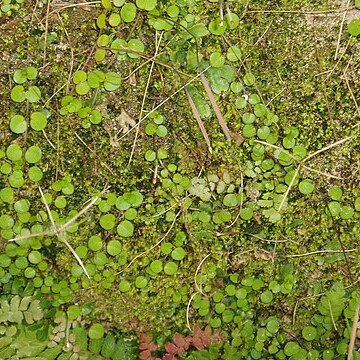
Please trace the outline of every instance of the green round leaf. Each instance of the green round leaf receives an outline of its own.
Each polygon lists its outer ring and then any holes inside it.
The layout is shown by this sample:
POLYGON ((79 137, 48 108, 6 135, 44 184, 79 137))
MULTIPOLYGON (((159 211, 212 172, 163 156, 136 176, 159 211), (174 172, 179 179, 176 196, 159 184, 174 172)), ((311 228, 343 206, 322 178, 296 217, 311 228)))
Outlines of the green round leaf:
MULTIPOLYGON (((136 6, 141 9, 148 11, 155 9, 157 2, 157 0, 136 0, 136 6)), ((169 16, 171 16, 170 14, 169 16)))
POLYGON ((19 188, 24 185, 24 183, 23 172, 20 170, 14 170, 12 174, 9 177, 9 183, 12 187, 17 188, 19 188))
POLYGON ((26 75, 28 80, 35 80, 38 74, 38 72, 36 68, 34 67, 29 67, 27 68, 26 69, 26 75))
POLYGON ((261 99, 259 95, 257 94, 252 94, 250 95, 248 100, 250 104, 255 105, 261 102, 261 99))
POLYGON ((67 315, 69 320, 73 320, 77 319, 80 315, 80 307, 76 305, 70 305, 67 310, 67 315))
POLYGON ((306 195, 312 193, 315 187, 315 186, 312 180, 308 179, 304 179, 306 180, 302 180, 299 184, 299 190, 301 193, 306 195))
POLYGON ((143 196, 140 192, 135 190, 135 191, 128 192, 123 195, 124 199, 133 207, 138 207, 142 204, 143 200, 143 196))
POLYGON ((243 136, 248 138, 250 137, 254 137, 256 133, 256 130, 254 126, 250 124, 248 124, 244 126, 243 131, 243 136))
MULTIPOLYGON (((120 23, 121 22, 121 18, 119 14, 117 13, 114 13, 110 14, 110 15, 108 19, 109 25, 113 27, 117 27, 120 23)), ((107 46, 107 44, 105 45, 101 45, 103 46, 107 46)))
POLYGON ((21 85, 15 85, 11 91, 10 96, 13 101, 18 102, 22 102, 26 99, 26 95, 24 87, 21 85))
POLYGON ((168 242, 165 242, 161 244, 161 249, 162 253, 164 253, 166 255, 170 254, 172 250, 172 244, 168 242))
POLYGON ((96 21, 96 23, 99 29, 103 29, 106 25, 106 14, 102 13, 98 16, 98 17, 96 21))
POLYGON ((66 198, 62 196, 57 196, 54 202, 55 206, 60 209, 62 209, 66 207, 67 203, 66 198))
POLYGON ((13 79, 17 84, 22 84, 26 82, 27 80, 27 73, 26 69, 19 69, 14 72, 13 79))
MULTIPOLYGON (((14 199, 14 191, 13 189, 9 187, 5 187, 0 190, 0 198, 3 202, 8 203, 12 202, 14 199)), ((17 212, 16 208, 15 209, 17 212)))
POLYGON ((130 221, 126 220, 122 220, 117 227, 117 232, 120 236, 125 237, 130 237, 132 236, 134 232, 134 228, 133 224, 130 221))
POLYGON ((334 217, 339 215, 341 210, 341 206, 339 202, 335 201, 331 201, 333 202, 328 203, 328 208, 332 216, 334 216, 334 217))
POLYGON ((29 262, 33 264, 39 264, 41 262, 42 258, 42 256, 40 252, 35 250, 33 251, 31 251, 28 256, 29 262))
POLYGON ((146 151, 145 155, 145 159, 150 162, 155 160, 156 158, 156 152, 152 150, 147 150, 149 151, 146 151))
POLYGON ((328 192, 329 197, 333 200, 335 201, 339 201, 341 199, 342 195, 342 189, 338 187, 331 187, 328 192))
POLYGON ((210 65, 215 68, 221 68, 225 63, 225 57, 219 52, 213 52, 210 56, 210 65))
POLYGON ((352 19, 348 26, 348 30, 349 34, 355 37, 360 35, 360 19, 352 19))
POLYGON ((143 276, 137 276, 135 280, 135 286, 140 289, 145 288, 148 282, 148 280, 143 276))
POLYGON ((92 124, 100 124, 102 120, 102 116, 100 111, 95 109, 93 110, 92 110, 90 114, 89 119, 92 124))
POLYGON ((168 132, 167 128, 163 125, 159 125, 156 130, 156 134, 160 137, 165 137, 168 133, 168 132))
POLYGON ((164 267, 164 273, 168 275, 175 275, 177 273, 178 269, 178 268, 177 264, 171 261, 170 261, 166 263, 164 267))
POLYGON ((151 271, 152 271, 157 274, 161 272, 163 268, 163 265, 161 261, 159 260, 155 260, 150 263, 150 267, 151 271))
POLYGON ((225 20, 228 28, 232 30, 238 27, 240 20, 238 16, 234 13, 228 12, 224 17, 225 20))
POLYGON ((162 148, 159 148, 157 152, 157 158, 162 160, 167 158, 168 157, 168 153, 166 149, 162 148))
POLYGON ((265 140, 269 137, 270 133, 270 128, 267 126, 263 126, 257 130, 257 135, 261 140, 265 140))
POLYGON ((129 209, 125 211, 124 215, 125 219, 130 221, 134 220, 137 216, 137 210, 133 208, 129 208, 129 209))
POLYGON ((255 76, 251 73, 246 73, 244 76, 244 84, 248 86, 250 86, 254 85, 255 81, 255 76))
POLYGON ((97 340, 95 339, 100 339, 104 336, 105 330, 104 332, 104 328, 101 324, 97 323, 97 324, 92 325, 89 330, 89 338, 92 339, 97 340))
POLYGON ((30 124, 31 128, 37 131, 41 131, 42 130, 46 127, 47 123, 47 121, 46 117, 43 113, 39 112, 35 112, 31 114, 30 120, 30 124))
POLYGON ((114 90, 118 89, 121 84, 122 80, 119 74, 112 72, 110 72, 105 75, 104 84, 104 88, 108 91, 114 91, 114 90))
POLYGON ((263 118, 267 114, 267 110, 266 106, 260 103, 259 103, 254 106, 254 114, 259 118, 263 118))
POLYGON ((89 249, 93 251, 99 251, 102 247, 102 240, 100 236, 94 235, 89 239, 88 244, 89 249))
POLYGON ((25 119, 22 115, 16 115, 12 117, 10 121, 10 127, 11 131, 17 134, 19 134, 24 133, 27 129, 27 123, 25 119))
POLYGON ((265 304, 267 304, 271 303, 273 299, 273 295, 271 291, 267 290, 263 292, 260 296, 261 301, 265 304))
POLYGON ((238 196, 235 194, 227 194, 224 196, 223 203, 224 205, 228 207, 233 207, 238 205, 239 204, 238 200, 238 196))
POLYGON ((219 17, 214 20, 211 21, 208 28, 211 33, 215 35, 221 35, 226 31, 227 27, 227 26, 226 22, 219 17))
POLYGON ((107 245, 107 253, 108 251, 109 255, 114 256, 119 255, 122 249, 122 247, 120 241, 116 240, 111 240, 107 245))
POLYGON ((106 215, 102 215, 100 219, 100 224, 103 229, 107 230, 111 230, 115 225, 115 215, 111 214, 104 214, 106 215))
MULTIPOLYGON (((73 74, 73 80, 74 84, 78 84, 87 80, 87 73, 85 71, 81 70, 77 71, 73 74)), ((103 45, 104 46, 108 45, 107 44, 103 45)), ((97 44, 100 46, 103 46, 99 44, 97 44)), ((104 36, 108 36, 106 35, 101 35, 104 36)))
POLYGON ((126 3, 121 9, 120 14, 123 21, 128 23, 133 21, 135 19, 136 15, 136 6, 132 3, 126 3))
POLYGON ((241 52, 240 48, 237 46, 232 46, 228 48, 227 53, 227 59, 232 62, 236 62, 241 60, 242 53, 241 52))
POLYGON ((299 351, 300 347, 297 342, 292 341, 290 341, 285 345, 284 350, 285 355, 290 356, 294 355, 299 351))
POLYGON ((75 88, 76 93, 80 95, 85 95, 90 91, 90 87, 86 80, 77 84, 75 88))
POLYGON ((15 202, 17 203, 14 204, 14 208, 17 213, 24 213, 28 211, 30 207, 30 204, 28 200, 26 199, 22 199, 15 202))
POLYGON ((25 154, 25 160, 29 163, 36 163, 40 161, 42 156, 42 154, 41 150, 38 146, 34 145, 34 146, 29 147, 25 154))
POLYGON ((242 208, 240 212, 240 217, 244 220, 250 220, 252 218, 253 214, 253 210, 251 208, 247 207, 243 208, 242 208))
POLYGON ((132 39, 128 41, 127 48, 133 51, 135 51, 133 52, 128 52, 128 56, 131 58, 136 58, 140 57, 140 55, 136 53, 136 52, 140 52, 140 53, 144 52, 144 45, 140 40, 136 39, 132 39))
POLYGON ((279 330, 280 324, 278 320, 276 319, 270 319, 267 323, 266 327, 268 331, 272 334, 274 334, 279 330))
POLYGON ((35 86, 30 86, 26 92, 25 94, 26 98, 30 103, 34 103, 39 101, 41 97, 41 93, 39 88, 35 86))
MULTIPOLYGON (((175 18, 179 15, 180 11, 179 7, 175 5, 169 5, 171 6, 167 7, 166 11, 169 16, 173 18, 175 18)), ((141 0, 144 1, 148 1, 146 0, 141 0)))
POLYGON ((354 213, 354 209, 352 207, 345 205, 346 206, 342 206, 340 212, 340 217, 345 220, 347 220, 353 217, 354 213))
POLYGON ((354 206, 356 211, 360 211, 360 197, 358 197, 355 199, 354 206))
POLYGON ((130 282, 124 279, 123 278, 120 282, 118 287, 121 292, 125 292, 129 291, 131 286, 130 282))
POLYGON ((242 119, 243 123, 247 124, 251 124, 256 120, 256 116, 252 113, 247 112, 243 114, 242 119))
POLYGON ((175 260, 179 261, 183 259, 185 257, 186 253, 186 252, 182 247, 178 247, 174 249, 171 254, 172 259, 175 260))
POLYGON ((13 144, 9 145, 6 151, 6 155, 8 159, 14 162, 15 162, 21 159, 22 157, 22 151, 19 145, 17 144, 13 144))
POLYGON ((155 134, 157 129, 156 125, 155 124, 151 122, 152 123, 147 124, 147 126, 145 128, 145 132, 146 134, 151 136, 155 134))
POLYGON ((315 327, 309 326, 307 326, 303 328, 302 333, 303 338, 308 341, 311 341, 315 339, 317 335, 317 331, 315 327))

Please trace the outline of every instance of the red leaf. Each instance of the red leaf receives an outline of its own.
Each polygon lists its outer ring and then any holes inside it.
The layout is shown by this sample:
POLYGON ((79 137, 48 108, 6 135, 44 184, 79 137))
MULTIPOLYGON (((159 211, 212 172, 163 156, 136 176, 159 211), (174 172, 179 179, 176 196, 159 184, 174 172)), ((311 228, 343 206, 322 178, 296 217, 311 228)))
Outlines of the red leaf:
POLYGON ((201 335, 201 329, 199 325, 195 325, 193 330, 194 334, 194 337, 200 337, 201 335))
POLYGON ((211 341, 210 337, 203 336, 201 339, 202 342, 204 347, 209 347, 211 343, 210 339, 211 341))
POLYGON ((165 354, 162 359, 163 360, 172 360, 177 358, 173 355, 169 354, 165 354))
POLYGON ((172 343, 168 342, 165 344, 165 348, 166 350, 169 354, 176 355, 178 352, 178 347, 172 343))
POLYGON ((140 337, 140 341, 144 343, 151 343, 152 341, 152 336, 147 335, 145 334, 141 334, 140 337))
POLYGON ((211 328, 208 326, 206 326, 204 332, 204 336, 208 338, 210 338, 211 334, 211 328))
POLYGON ((147 350, 140 352, 139 357, 142 360, 146 360, 153 359, 151 352, 148 350, 147 350))
POLYGON ((178 333, 175 333, 173 337, 173 340, 175 344, 179 347, 185 347, 186 343, 186 341, 182 335, 178 333))
POLYGON ((153 343, 140 343, 139 345, 139 349, 142 350, 148 350, 153 351, 157 350, 157 345, 153 343))
POLYGON ((204 348, 201 338, 193 338, 192 343, 195 348, 196 346, 196 349, 200 350, 204 349, 204 348))

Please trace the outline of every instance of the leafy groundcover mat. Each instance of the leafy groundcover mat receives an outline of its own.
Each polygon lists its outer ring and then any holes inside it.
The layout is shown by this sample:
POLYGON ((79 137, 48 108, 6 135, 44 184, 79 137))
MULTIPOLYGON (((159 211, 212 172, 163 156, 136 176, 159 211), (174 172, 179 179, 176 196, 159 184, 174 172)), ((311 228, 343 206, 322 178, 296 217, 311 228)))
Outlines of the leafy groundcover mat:
POLYGON ((360 1, 276 0, 0 0, 0 359, 56 360, 104 359, 121 360, 144 359, 300 359, 360 359, 359 323, 360 163, 360 1))

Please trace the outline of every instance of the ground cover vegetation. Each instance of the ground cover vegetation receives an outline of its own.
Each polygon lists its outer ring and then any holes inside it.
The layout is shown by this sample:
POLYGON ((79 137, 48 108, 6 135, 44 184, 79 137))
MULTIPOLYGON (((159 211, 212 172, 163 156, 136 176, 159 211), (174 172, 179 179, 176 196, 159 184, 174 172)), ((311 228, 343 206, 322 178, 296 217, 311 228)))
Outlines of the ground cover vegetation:
POLYGON ((360 1, 335 1, 107 0, 83 2, 0 0, 0 102, 0 359, 9 359, 335 359, 359 359, 359 324, 360 157, 359 152, 360 1))

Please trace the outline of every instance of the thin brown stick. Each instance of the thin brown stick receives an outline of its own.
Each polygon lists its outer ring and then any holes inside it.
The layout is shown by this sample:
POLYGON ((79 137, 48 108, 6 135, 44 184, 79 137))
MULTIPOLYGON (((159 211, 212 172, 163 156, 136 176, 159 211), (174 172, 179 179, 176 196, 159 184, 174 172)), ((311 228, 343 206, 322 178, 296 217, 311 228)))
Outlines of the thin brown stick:
POLYGON ((346 12, 349 10, 354 9, 354 5, 350 7, 342 8, 338 9, 318 10, 271 10, 267 9, 261 10, 247 10, 248 13, 264 13, 283 14, 281 13, 288 14, 311 15, 318 15, 332 13, 339 13, 346 12))
MULTIPOLYGON (((203 72, 207 71, 210 67, 211 66, 208 66, 200 73, 193 77, 185 84, 178 89, 172 94, 162 101, 156 106, 148 113, 142 118, 140 122, 142 122, 148 117, 155 111, 158 109, 177 94, 182 91, 185 87, 194 81, 199 77, 200 77, 203 72)), ((119 140, 121 140, 124 138, 131 132, 135 129, 137 125, 132 126, 127 132, 120 137, 119 140)))
POLYGON ((356 307, 353 320, 353 324, 350 338, 349 342, 348 351, 347 360, 352 360, 353 358, 353 354, 355 342, 357 336, 357 332, 359 317, 359 311, 360 303, 359 301, 356 307))
POLYGON ((300 254, 288 255, 285 257, 293 258, 298 257, 302 257, 319 254, 338 253, 345 253, 354 252, 358 250, 356 249, 347 249, 343 250, 324 250, 314 251, 306 253, 300 254))
POLYGON ((47 47, 48 29, 48 23, 49 15, 51 0, 48 0, 46 12, 45 24, 44 41, 43 59, 43 65, 45 65, 46 61, 47 51, 47 47))
POLYGON ((200 115, 192 98, 186 87, 185 89, 184 89, 188 98, 188 100, 194 116, 197 121, 199 127, 206 143, 208 147, 210 153, 211 155, 212 151, 210 140, 203 122, 200 115))
POLYGON ((344 78, 349 91, 351 97, 353 101, 357 112, 360 117, 360 109, 356 99, 350 86, 346 73, 352 59, 353 58, 350 58, 343 73, 344 78))
POLYGON ((217 103, 208 81, 204 75, 203 76, 203 72, 200 76, 201 80, 203 84, 208 97, 214 110, 219 123, 227 139, 231 141, 231 134, 229 129, 228 128, 223 116, 217 103))
POLYGON ((329 145, 324 147, 323 148, 316 151, 308 156, 304 159, 303 158, 303 162, 306 162, 313 157, 323 152, 339 145, 350 140, 354 136, 349 136, 347 137, 329 145))
MULTIPOLYGON (((342 20, 340 26, 339 32, 336 49, 335 52, 334 60, 338 59, 337 58, 340 46, 341 38, 342 33, 344 24, 345 22, 347 11, 347 10, 343 12, 342 20)), ((347 8, 349 8, 349 6, 352 0, 348 0, 346 7, 347 8)))
POLYGON ((115 274, 115 275, 119 275, 120 274, 130 267, 135 261, 136 260, 149 252, 158 246, 169 234, 175 224, 176 221, 181 211, 179 211, 175 216, 169 228, 162 238, 155 244, 151 247, 143 252, 135 256, 126 267, 115 274))

